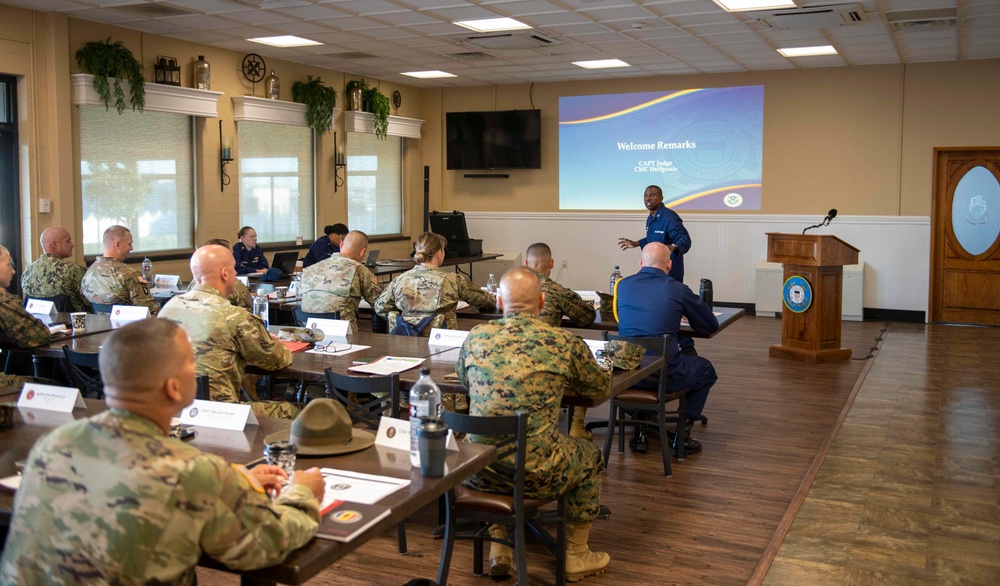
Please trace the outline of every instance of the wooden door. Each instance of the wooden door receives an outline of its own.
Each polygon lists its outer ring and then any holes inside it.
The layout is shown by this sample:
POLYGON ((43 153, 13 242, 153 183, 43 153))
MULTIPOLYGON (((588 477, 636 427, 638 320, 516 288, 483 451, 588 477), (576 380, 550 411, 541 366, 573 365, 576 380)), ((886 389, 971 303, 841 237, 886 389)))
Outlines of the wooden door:
POLYGON ((931 265, 930 302, 930 321, 969 324, 1000 325, 1000 147, 935 149, 934 162, 931 265))

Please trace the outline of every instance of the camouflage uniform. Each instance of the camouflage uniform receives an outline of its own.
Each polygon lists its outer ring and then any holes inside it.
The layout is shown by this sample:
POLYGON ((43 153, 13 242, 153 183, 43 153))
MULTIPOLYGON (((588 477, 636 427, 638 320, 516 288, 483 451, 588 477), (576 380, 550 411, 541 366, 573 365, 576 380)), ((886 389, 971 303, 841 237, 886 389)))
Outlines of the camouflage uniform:
POLYGON ((22 276, 22 289, 26 298, 53 297, 60 294, 68 295, 71 305, 69 311, 93 313, 93 306, 83 295, 81 289, 81 282, 85 272, 85 268, 67 259, 63 259, 51 254, 43 254, 40 258, 26 268, 22 276))
MULTIPOLYGON (((253 313, 252 302, 252 297, 249 290, 241 281, 237 280, 235 284, 235 292, 227 297, 227 299, 233 306, 240 307, 252 313, 253 313)), ((192 290, 196 283, 193 281, 189 284, 188 291, 192 290)))
POLYGON ((431 328, 457 329, 457 318, 455 312, 458 301, 464 301, 477 308, 492 311, 496 305, 496 296, 482 290, 474 284, 464 275, 439 268, 416 266, 393 280, 374 305, 375 312, 387 320, 391 329, 395 324, 397 315, 402 314, 406 322, 416 325, 425 317, 434 316, 422 332, 423 337, 429 336, 431 328))
POLYGON ((10 294, 5 289, 0 289, 0 341, 13 344, 23 348, 32 348, 50 343, 51 335, 46 325, 41 321, 27 313, 22 304, 22 300, 18 296, 10 294))
MULTIPOLYGON (((598 400, 608 399, 611 388, 611 372, 600 368, 584 342, 566 331, 546 324, 530 313, 520 312, 475 327, 463 343, 456 366, 459 381, 469 390, 470 414, 481 416, 513 415, 520 410, 529 413, 525 490, 528 497, 549 498, 562 493, 569 486, 574 486, 567 494, 567 518, 573 522, 586 522, 594 520, 599 512, 600 478, 604 465, 601 453, 591 441, 565 436, 558 431, 559 410, 564 388, 568 385, 580 396, 598 400)), ((514 488, 511 483, 499 483, 484 475, 473 475, 465 484, 475 489, 510 494, 514 488)), ((470 436, 470 440, 482 443, 494 443, 489 437, 470 436)))
POLYGON ((273 503, 258 485, 219 458, 180 441, 168 438, 154 422, 123 410, 113 409, 93 417, 68 424, 43 437, 32 449, 21 486, 15 497, 15 511, 0 568, 0 583, 9 584, 195 584, 195 566, 203 553, 235 569, 252 569, 280 563, 289 553, 311 540, 318 526, 318 503, 307 486, 291 485, 273 503))
MULTIPOLYGON (((172 298, 164 307, 158 317, 175 320, 186 332, 194 348, 197 375, 209 375, 211 401, 239 403, 240 386, 248 364, 267 370, 278 370, 291 365, 292 357, 287 347, 270 336, 260 318, 241 308, 234 307, 215 288, 197 283, 188 292, 172 298)), ((272 401, 258 401, 249 403, 257 416, 293 418, 300 412, 300 406, 291 403, 272 401)))
POLYGON ((592 324, 597 316, 592 303, 586 302, 575 292, 566 288, 543 274, 539 273, 545 298, 540 318, 548 324, 557 327, 563 325, 562 315, 569 317, 568 326, 583 328, 592 324))
POLYGON ((302 273, 301 294, 302 301, 301 306, 302 311, 310 313, 321 313, 340 312, 340 319, 350 321, 352 333, 358 331, 356 314, 362 297, 372 306, 383 292, 371 271, 363 264, 340 253, 335 253, 331 257, 305 268, 302 273))
POLYGON ((158 302, 150 295, 148 283, 137 270, 116 259, 98 256, 94 262, 87 271, 82 280, 81 288, 84 295, 91 303, 133 305, 149 307, 150 315, 155 316, 161 308, 158 302))

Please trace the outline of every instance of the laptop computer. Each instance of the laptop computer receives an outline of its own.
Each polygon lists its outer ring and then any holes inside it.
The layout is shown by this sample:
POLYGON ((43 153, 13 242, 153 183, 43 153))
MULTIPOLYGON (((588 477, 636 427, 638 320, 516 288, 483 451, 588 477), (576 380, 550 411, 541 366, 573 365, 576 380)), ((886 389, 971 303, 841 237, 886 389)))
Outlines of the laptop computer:
POLYGON ((376 268, 377 264, 380 254, 380 250, 374 249, 369 251, 365 264, 369 268, 376 268))
POLYGON ((289 276, 293 274, 298 260, 298 252, 291 251, 293 252, 276 252, 273 257, 271 267, 279 269, 285 276, 289 276))

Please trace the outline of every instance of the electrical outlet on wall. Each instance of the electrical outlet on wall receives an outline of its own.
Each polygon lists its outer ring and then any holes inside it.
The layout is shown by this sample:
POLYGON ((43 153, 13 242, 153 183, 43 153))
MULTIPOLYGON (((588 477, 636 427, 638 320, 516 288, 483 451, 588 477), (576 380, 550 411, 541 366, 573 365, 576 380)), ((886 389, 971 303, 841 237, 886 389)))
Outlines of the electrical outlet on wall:
POLYGON ((562 258, 560 267, 563 268, 568 268, 568 259, 564 258, 562 258))
POLYGON ((39 213, 51 213, 51 200, 47 198, 39 198, 39 213))

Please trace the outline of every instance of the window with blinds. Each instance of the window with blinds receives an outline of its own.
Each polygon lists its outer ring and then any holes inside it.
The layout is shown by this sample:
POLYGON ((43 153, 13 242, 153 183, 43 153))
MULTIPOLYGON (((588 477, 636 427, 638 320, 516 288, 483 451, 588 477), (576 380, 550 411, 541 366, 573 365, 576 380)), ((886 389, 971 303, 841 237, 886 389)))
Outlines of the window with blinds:
POLYGON ((307 241, 314 237, 315 216, 314 177, 314 155, 311 128, 266 122, 238 121, 237 127, 239 163, 240 209, 240 224, 254 227, 260 243, 290 242, 301 236, 307 241))
POLYGON ((121 115, 102 106, 80 106, 81 168, 83 232, 76 238, 83 243, 85 255, 100 255, 103 251, 102 236, 107 227, 118 224, 128 227, 133 234, 135 251, 143 253, 192 249, 194 236, 193 121, 189 115, 148 111, 141 113, 127 110, 121 115))
POLYGON ((389 136, 384 140, 378 140, 374 134, 348 132, 347 140, 348 225, 351 229, 365 231, 369 236, 401 234, 402 229, 402 137, 389 136))

